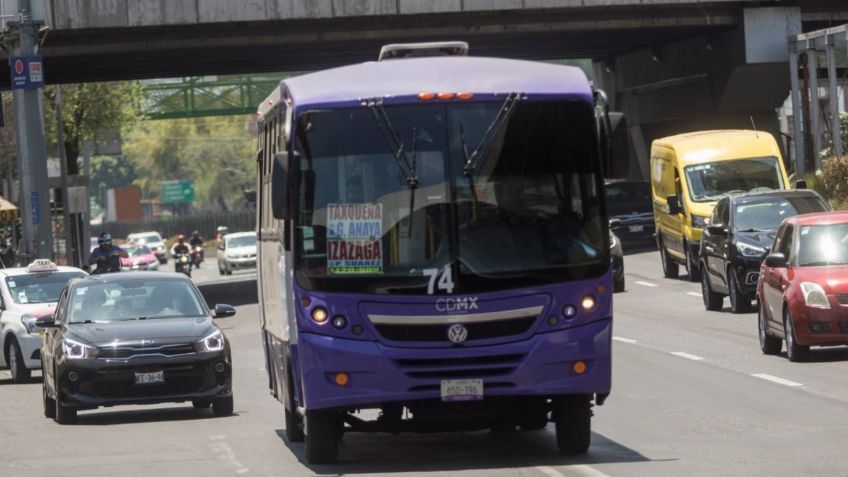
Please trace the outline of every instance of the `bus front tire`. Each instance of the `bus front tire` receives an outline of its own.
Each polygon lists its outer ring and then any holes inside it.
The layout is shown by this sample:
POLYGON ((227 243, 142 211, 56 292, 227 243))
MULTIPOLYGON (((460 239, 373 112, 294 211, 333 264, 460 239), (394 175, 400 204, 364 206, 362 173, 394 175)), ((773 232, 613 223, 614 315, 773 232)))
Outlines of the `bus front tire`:
POLYGON ((336 412, 331 410, 320 410, 318 411, 307 411, 305 418, 306 423, 305 442, 305 453, 306 459, 309 464, 323 464, 330 463, 336 460, 338 453, 338 438, 337 421, 338 417, 336 412))
POLYGON ((591 395, 564 395, 553 399, 553 417, 555 425, 557 446, 559 451, 562 455, 572 455, 585 454, 588 450, 591 438, 591 422, 592 412, 591 395))

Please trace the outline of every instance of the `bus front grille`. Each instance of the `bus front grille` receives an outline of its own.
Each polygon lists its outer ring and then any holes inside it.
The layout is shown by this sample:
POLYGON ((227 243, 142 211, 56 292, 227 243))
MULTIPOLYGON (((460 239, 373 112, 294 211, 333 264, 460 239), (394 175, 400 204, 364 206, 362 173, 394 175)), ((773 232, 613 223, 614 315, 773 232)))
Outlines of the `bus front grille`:
POLYGON ((420 359, 412 358, 404 358, 395 360, 395 362, 407 376, 418 379, 453 379, 476 378, 510 375, 521 362, 525 355, 517 353, 511 354, 471 357, 451 358, 424 358, 420 359))
MULTIPOLYGON (((450 343, 448 336, 449 324, 419 325, 389 324, 376 324, 376 329, 385 340, 403 342, 435 342, 450 343)), ((523 334, 529 330, 535 321, 537 317, 524 317, 520 318, 488 322, 470 323, 465 325, 468 332, 466 341, 470 341, 500 338, 523 334)))

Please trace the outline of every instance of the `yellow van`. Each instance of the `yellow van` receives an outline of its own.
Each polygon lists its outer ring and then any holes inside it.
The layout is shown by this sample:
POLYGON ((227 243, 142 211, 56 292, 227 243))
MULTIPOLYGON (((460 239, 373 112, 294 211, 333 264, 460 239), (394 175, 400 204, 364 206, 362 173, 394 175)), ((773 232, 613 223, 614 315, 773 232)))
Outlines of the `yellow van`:
POLYGON ((717 130, 692 132, 653 140, 651 148, 651 186, 658 247, 661 255, 664 275, 669 278, 678 276, 680 264, 688 268, 690 282, 699 280, 697 260, 702 229, 706 226, 715 204, 720 197, 732 193, 785 189, 790 187, 779 148, 773 136, 766 132, 746 130, 717 130))

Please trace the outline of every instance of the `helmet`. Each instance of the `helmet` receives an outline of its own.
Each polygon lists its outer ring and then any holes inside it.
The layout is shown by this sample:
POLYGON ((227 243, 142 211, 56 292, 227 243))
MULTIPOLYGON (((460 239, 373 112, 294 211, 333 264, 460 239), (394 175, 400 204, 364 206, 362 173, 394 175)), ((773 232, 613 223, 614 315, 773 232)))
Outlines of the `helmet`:
POLYGON ((192 237, 197 237, 199 236, 199 232, 196 230, 192 232, 192 237))
POLYGON ((182 234, 178 234, 176 238, 177 238, 178 241, 183 241, 185 240, 185 236, 182 234))
POLYGON ((223 226, 218 226, 216 230, 218 232, 227 231, 228 229, 227 227, 222 225, 223 226))
POLYGON ((103 232, 98 239, 98 244, 101 245, 111 245, 112 241, 112 237, 109 233, 103 232))

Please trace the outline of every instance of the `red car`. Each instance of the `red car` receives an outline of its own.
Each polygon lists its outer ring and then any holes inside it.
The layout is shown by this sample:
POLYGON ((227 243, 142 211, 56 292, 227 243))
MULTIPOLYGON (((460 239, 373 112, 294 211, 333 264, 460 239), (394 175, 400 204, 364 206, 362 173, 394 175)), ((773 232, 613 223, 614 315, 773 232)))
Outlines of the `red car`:
POLYGON ((128 258, 121 258, 121 271, 150 270, 159 270, 159 262, 154 252, 144 244, 131 243, 123 246, 122 248, 127 251, 128 258))
POLYGON ((787 342, 787 356, 791 362, 804 361, 809 355, 810 346, 825 346, 848 345, 848 211, 801 215, 785 220, 778 231, 770 254, 763 263, 757 290, 759 305, 758 324, 761 349, 766 354, 780 353, 783 339, 787 342))

